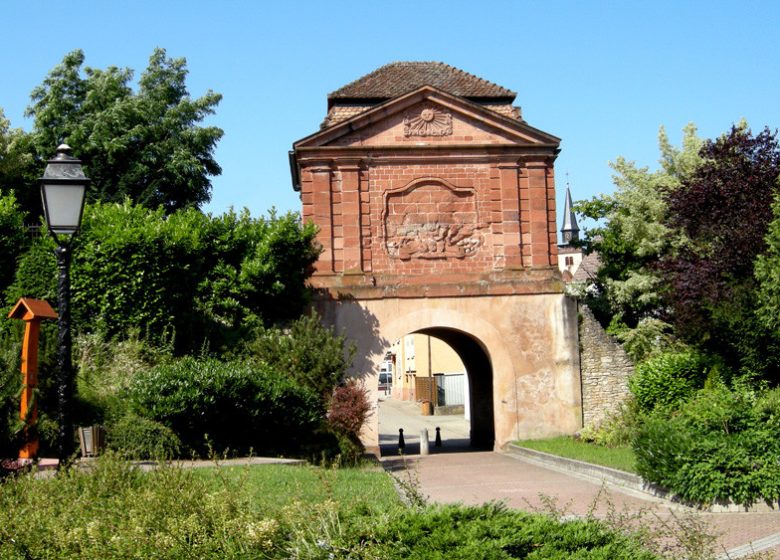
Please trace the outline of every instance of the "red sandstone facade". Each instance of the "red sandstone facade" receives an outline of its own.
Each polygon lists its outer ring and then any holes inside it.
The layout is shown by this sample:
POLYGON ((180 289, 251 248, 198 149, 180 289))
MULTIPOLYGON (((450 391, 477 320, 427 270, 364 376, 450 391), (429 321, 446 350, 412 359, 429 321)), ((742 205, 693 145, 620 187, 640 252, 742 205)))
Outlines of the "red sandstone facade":
MULTIPOLYGON (((513 104, 515 93, 441 63, 395 63, 386 66, 329 95, 329 111, 320 131, 295 143, 290 162, 295 187, 301 194, 303 220, 317 224, 323 250, 310 283, 319 291, 318 307, 324 320, 354 341, 358 348, 354 371, 376 395, 376 373, 391 343, 409 333, 420 332, 445 340, 460 356, 469 375, 472 443, 500 446, 514 439, 572 433, 581 426, 581 397, 575 304, 563 296, 557 254, 554 163, 560 140, 527 124, 513 104)), ((377 420, 374 414, 361 437, 370 449, 378 446, 377 420)))
POLYGON ((319 241, 323 248, 314 279, 316 285, 333 288, 344 284, 397 285, 401 279, 404 284, 467 284, 488 274, 557 266, 555 195, 553 163, 558 150, 559 139, 535 129, 521 121, 426 85, 415 91, 369 109, 296 143, 294 152, 301 195, 303 219, 320 227, 319 241))

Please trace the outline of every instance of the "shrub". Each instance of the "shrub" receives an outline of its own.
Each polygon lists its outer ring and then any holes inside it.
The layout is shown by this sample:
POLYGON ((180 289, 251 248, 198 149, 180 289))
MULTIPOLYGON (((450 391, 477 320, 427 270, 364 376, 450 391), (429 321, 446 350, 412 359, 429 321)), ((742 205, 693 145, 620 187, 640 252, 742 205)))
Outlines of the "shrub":
POLYGON ((353 378, 334 390, 330 400, 328 415, 328 421, 331 427, 340 432, 348 435, 357 437, 370 414, 372 406, 369 400, 368 389, 353 378))
POLYGON ((583 519, 561 522, 551 516, 511 510, 500 504, 488 504, 480 506, 449 505, 428 507, 421 510, 408 510, 380 521, 374 520, 345 539, 332 541, 321 538, 322 533, 315 532, 314 536, 321 539, 320 545, 334 557, 347 558, 357 557, 386 559, 390 560, 442 558, 455 559, 491 559, 536 558, 540 559, 599 558, 614 560, 650 560, 658 557, 640 547, 631 537, 620 533, 595 520, 583 519))
POLYGON ((317 396, 296 384, 286 376, 271 369, 260 369, 241 362, 224 362, 214 359, 198 359, 186 357, 138 374, 133 381, 129 393, 131 407, 139 415, 161 423, 174 431, 185 445, 204 455, 210 450, 205 438, 211 442, 215 451, 274 453, 294 452, 309 439, 322 420, 324 412, 317 396))
POLYGON ((597 424, 592 424, 584 427, 579 433, 582 440, 597 445, 611 448, 615 447, 628 446, 631 442, 642 420, 642 416, 634 399, 630 399, 604 418, 597 424))
POLYGON ((261 329, 256 338, 246 345, 246 352, 251 360, 259 364, 265 364, 278 371, 284 371, 299 383, 320 395, 326 404, 334 388, 345 376, 355 352, 355 344, 347 342, 346 338, 338 335, 331 329, 321 324, 319 317, 315 314, 300 317, 293 323, 288 331, 277 328, 261 329))
POLYGON ((635 374, 629 379, 629 386, 640 409, 648 412, 659 406, 666 407, 674 407, 691 397, 697 389, 703 387, 707 374, 708 364, 704 357, 696 351, 687 350, 685 351, 669 352, 657 355, 638 365, 635 374))
POLYGON ((334 390, 329 403, 327 418, 329 427, 339 436, 339 446, 342 459, 348 463, 354 463, 360 458, 364 451, 364 447, 360 439, 360 433, 367 419, 370 415, 372 408, 367 389, 356 380, 352 379, 334 390))
POLYGON ((639 429, 633 444, 637 462, 637 471, 647 480, 668 488, 684 499, 700 503, 709 503, 729 500, 747 506, 761 500, 777 503, 780 498, 780 388, 758 397, 750 393, 732 391, 721 387, 702 391, 682 409, 671 413, 660 408, 651 414, 639 429))
POLYGON ((155 421, 133 415, 127 415, 108 427, 107 433, 108 447, 119 452, 126 457, 136 459, 169 459, 179 457, 182 451, 181 441, 171 429, 155 421))

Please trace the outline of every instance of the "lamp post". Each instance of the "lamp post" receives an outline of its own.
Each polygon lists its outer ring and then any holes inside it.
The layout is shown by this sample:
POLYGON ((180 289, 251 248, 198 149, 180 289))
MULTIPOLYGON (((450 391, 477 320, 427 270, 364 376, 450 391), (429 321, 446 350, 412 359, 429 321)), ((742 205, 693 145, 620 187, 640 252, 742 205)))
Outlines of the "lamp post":
POLYGON ((40 182, 42 199, 45 217, 49 231, 57 244, 55 251, 58 270, 58 328, 57 385, 59 430, 57 450, 60 466, 64 465, 71 453, 73 440, 73 423, 70 409, 74 390, 74 375, 71 357, 72 338, 70 328, 70 283, 69 274, 72 238, 78 231, 81 221, 86 190, 89 180, 84 174, 79 160, 71 156, 71 148, 64 144, 57 147, 55 158, 49 160, 40 182))

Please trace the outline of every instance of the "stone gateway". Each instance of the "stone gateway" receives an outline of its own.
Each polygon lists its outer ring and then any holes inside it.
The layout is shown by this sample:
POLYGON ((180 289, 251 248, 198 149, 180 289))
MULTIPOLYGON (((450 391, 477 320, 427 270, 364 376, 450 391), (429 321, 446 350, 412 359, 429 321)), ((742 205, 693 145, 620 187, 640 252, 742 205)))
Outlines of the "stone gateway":
MULTIPOLYGON (((378 369, 391 343, 410 333, 422 333, 442 339, 460 355, 469 380, 472 444, 498 448, 515 439, 570 434, 582 426, 576 304, 565 297, 557 260, 554 163, 561 140, 528 124, 514 105, 515 92, 439 62, 399 62, 386 65, 328 95, 328 113, 318 132, 295 142, 290 157, 294 185, 301 195, 303 220, 316 223, 323 250, 311 280, 323 319, 359 345, 353 372, 376 394, 378 369)), ((378 449, 377 415, 372 416, 362 436, 368 449, 378 449)))

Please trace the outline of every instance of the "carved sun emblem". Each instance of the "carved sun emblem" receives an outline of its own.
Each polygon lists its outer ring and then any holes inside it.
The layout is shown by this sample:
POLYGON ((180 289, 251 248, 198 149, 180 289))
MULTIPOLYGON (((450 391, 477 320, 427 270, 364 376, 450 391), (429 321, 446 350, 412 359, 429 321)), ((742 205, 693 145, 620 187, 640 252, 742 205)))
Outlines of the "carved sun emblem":
POLYGON ((409 115, 405 116, 403 123, 405 136, 443 136, 452 134, 452 115, 441 111, 434 107, 426 107, 417 115, 413 116, 409 115))

